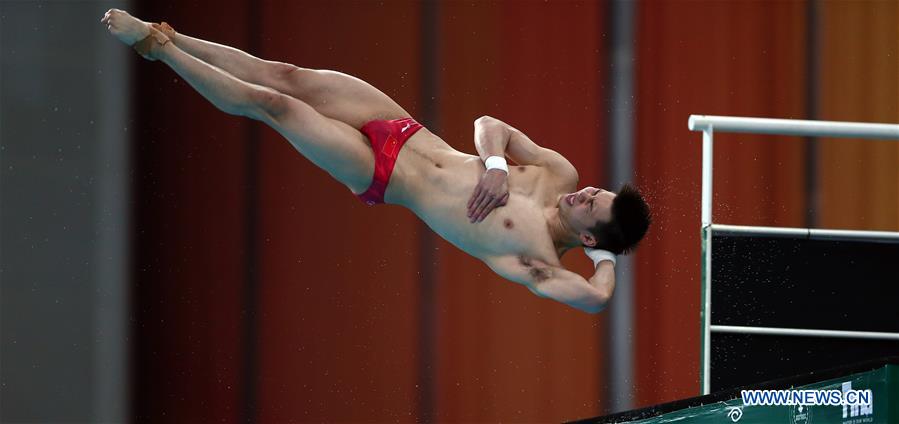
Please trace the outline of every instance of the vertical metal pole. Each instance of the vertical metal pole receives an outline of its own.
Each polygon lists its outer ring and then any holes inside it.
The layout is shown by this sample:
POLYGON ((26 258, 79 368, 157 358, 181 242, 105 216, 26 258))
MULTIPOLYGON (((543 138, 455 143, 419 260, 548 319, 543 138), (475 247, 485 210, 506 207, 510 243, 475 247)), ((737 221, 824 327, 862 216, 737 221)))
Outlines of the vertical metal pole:
POLYGON ((712 239, 713 237, 712 228, 709 226, 702 229, 702 259, 701 284, 702 288, 701 315, 702 336, 701 337, 701 368, 700 372, 701 384, 701 394, 708 394, 710 390, 710 348, 711 342, 710 338, 711 314, 712 259, 711 255, 712 249, 712 239))
POLYGON ((710 126, 708 130, 703 131, 702 183, 701 216, 701 223, 703 228, 712 224, 712 184, 713 148, 713 128, 710 126))
POLYGON ((713 133, 713 127, 703 131, 702 195, 701 203, 702 241, 701 289, 702 293, 701 316, 702 323, 701 352, 701 394, 708 394, 710 389, 710 335, 712 255, 712 231, 711 227, 712 219, 712 199, 713 133))
MULTIPOLYGON (((608 21, 611 35, 608 51, 609 57, 609 130, 610 150, 606 157, 607 167, 611 172, 608 179, 613 191, 633 178, 634 108, 633 100, 635 91, 634 75, 635 17, 635 3, 630 1, 614 1, 609 3, 608 21)), ((635 294, 632 256, 620 256, 616 268, 616 292, 609 309, 610 321, 607 335, 609 388, 607 395, 611 412, 633 409, 634 341, 634 302, 635 294)))

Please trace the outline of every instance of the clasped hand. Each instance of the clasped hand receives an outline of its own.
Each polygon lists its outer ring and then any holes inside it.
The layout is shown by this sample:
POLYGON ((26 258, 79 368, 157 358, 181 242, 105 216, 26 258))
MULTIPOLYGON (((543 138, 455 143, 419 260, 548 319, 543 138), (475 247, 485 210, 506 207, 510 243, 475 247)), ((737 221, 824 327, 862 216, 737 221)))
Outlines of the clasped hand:
POLYGON ((506 171, 499 169, 488 169, 481 177, 479 183, 475 188, 467 206, 467 215, 471 223, 480 222, 495 208, 505 205, 509 197, 508 188, 508 175, 506 171))

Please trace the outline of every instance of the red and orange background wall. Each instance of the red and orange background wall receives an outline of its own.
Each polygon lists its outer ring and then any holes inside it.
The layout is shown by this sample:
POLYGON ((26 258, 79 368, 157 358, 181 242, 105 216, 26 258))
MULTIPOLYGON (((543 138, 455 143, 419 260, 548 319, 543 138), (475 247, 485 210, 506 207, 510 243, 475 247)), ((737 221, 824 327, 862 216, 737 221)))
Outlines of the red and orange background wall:
MULTIPOLYGON (((139 422, 340 421, 560 421, 608 413, 607 314, 588 315, 541 298, 492 274, 486 266, 436 237, 411 212, 392 206, 366 207, 265 125, 217 111, 163 64, 137 63, 132 90, 135 114, 132 326, 133 414, 139 422)), ((259 57, 349 73, 374 84, 419 118, 429 113, 436 133, 457 149, 474 153, 472 121, 485 113, 500 118, 572 160, 584 185, 607 185, 608 125, 609 3, 588 1, 540 2, 410 1, 264 2, 224 0, 211 7, 198 2, 138 2, 134 14, 142 19, 169 22, 180 32, 244 49, 259 57), (433 55, 433 69, 422 66, 424 55, 433 55), (431 87, 433 99, 422 95, 423 86, 431 87)), ((656 221, 635 256, 634 407, 698 395, 700 135, 686 130, 689 114, 807 118, 807 19, 805 2, 644 1, 636 4, 634 181, 648 195, 656 221)), ((816 119, 899 123, 899 9, 896 2, 821 2, 816 119)), ((732 224, 806 226, 806 144, 788 138, 731 134, 716 138, 715 221, 732 224)), ((818 141, 819 227, 899 231, 899 145, 872 141, 818 141)), ((591 271, 587 259, 571 253, 563 263, 584 275, 591 271)))

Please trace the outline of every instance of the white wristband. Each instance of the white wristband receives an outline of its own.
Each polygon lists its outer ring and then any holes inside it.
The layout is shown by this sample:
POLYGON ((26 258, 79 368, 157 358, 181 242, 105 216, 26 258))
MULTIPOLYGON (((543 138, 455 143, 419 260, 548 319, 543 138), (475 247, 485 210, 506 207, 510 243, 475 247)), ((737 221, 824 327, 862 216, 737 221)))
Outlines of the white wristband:
POLYGON ((584 247, 585 254, 594 262, 594 267, 598 266, 599 262, 606 260, 611 261, 615 266, 616 262, 616 256, 611 252, 606 250, 589 248, 584 247))
POLYGON ((498 156, 490 156, 485 160, 486 170, 493 169, 500 169, 508 173, 508 167, 505 158, 498 156))

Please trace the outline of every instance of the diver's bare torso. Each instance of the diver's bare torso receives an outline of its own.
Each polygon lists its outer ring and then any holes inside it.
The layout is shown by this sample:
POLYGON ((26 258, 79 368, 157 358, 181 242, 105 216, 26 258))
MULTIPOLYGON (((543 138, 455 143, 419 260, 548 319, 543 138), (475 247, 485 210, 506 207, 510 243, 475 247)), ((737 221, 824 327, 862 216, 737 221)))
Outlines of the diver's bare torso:
POLYGON ((545 211, 555 208, 561 195, 575 190, 577 180, 566 181, 537 166, 509 166, 509 197, 506 205, 494 210, 481 222, 471 223, 466 215, 466 203, 486 168, 480 157, 460 152, 423 127, 408 140, 400 152, 385 195, 385 202, 407 207, 442 237, 465 252, 482 260, 492 256, 520 255, 539 259, 550 264, 559 265, 559 258, 547 227, 545 211))

